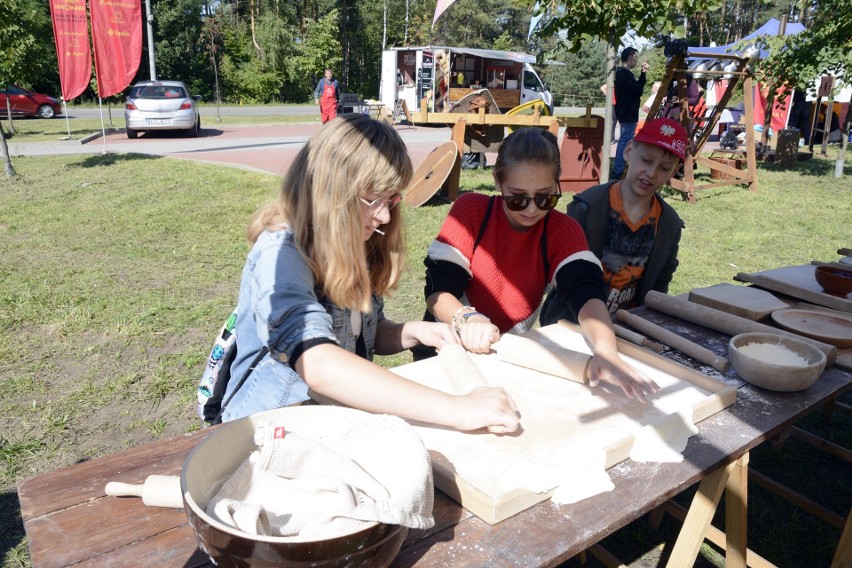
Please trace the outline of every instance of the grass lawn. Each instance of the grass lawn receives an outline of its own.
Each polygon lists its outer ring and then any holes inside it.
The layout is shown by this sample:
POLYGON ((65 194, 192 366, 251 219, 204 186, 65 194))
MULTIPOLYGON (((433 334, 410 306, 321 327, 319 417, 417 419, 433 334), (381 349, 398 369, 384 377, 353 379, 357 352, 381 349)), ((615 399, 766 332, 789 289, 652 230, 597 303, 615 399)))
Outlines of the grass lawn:
MULTIPOLYGON (((13 159, 18 177, 0 180, 0 328, 0 535, 0 553, 5 567, 29 565, 14 483, 34 474, 198 428, 193 393, 214 336, 234 305, 246 251, 245 228, 252 213, 278 190, 277 176, 152 156, 110 155, 13 159)), ((852 168, 847 164, 844 179, 833 179, 834 158, 804 161, 791 171, 761 165, 759 192, 749 192, 738 186, 699 191, 697 205, 689 206, 674 192, 666 195, 687 223, 671 294, 730 280, 736 274, 819 260, 837 260, 836 249, 851 246, 852 168)), ((752 548, 780 566, 828 566, 839 532, 755 488, 750 496, 749 541, 752 548)), ((762 449, 752 453, 752 464, 770 472, 783 470, 786 481, 844 516, 852 505, 852 477, 847 463, 820 455, 791 439, 780 454, 762 449)), ((423 255, 450 206, 434 201, 419 209, 405 208, 409 252, 403 282, 386 303, 387 315, 397 320, 422 317, 423 255)), ((635 522, 604 543, 632 566, 645 566, 656 544, 676 533, 677 525, 669 516, 661 531, 651 532, 635 522)), ((804 427, 842 445, 852 448, 852 417, 840 414, 830 426, 809 418, 804 427)), ((462 172, 462 190, 490 190, 490 172, 462 172)), ((717 552, 706 546, 701 565, 719 565, 717 552)), ((409 355, 380 358, 388 367, 410 361, 409 355)), ((64 129, 64 120, 48 121, 64 129)))

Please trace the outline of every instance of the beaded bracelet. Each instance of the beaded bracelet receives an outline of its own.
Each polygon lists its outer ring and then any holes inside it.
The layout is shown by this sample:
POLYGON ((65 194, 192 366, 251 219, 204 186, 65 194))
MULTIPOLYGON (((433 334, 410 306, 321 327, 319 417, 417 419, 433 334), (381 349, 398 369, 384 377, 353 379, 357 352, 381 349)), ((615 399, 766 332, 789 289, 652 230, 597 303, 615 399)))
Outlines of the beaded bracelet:
POLYGON ((459 318, 465 310, 471 310, 475 312, 477 309, 471 306, 464 305, 457 310, 453 316, 451 322, 453 327, 457 333, 461 334, 459 322, 459 318))

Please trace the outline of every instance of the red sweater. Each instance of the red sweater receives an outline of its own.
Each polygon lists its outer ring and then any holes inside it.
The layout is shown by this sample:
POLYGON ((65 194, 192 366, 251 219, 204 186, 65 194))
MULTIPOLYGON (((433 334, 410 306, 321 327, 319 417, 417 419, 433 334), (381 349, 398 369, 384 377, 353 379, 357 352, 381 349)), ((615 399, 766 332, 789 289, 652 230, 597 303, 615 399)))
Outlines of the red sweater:
POLYGON ((467 270, 473 275, 466 292, 469 303, 490 319, 504 333, 533 314, 540 304, 547 284, 552 281, 557 270, 574 260, 571 256, 588 250, 587 241, 580 225, 565 214, 553 209, 549 214, 546 239, 550 274, 544 274, 545 269, 541 248, 541 241, 544 222, 540 222, 526 232, 515 231, 509 223, 502 200, 496 199, 484 234, 474 252, 473 246, 482 224, 490 197, 481 194, 469 193, 461 196, 454 204, 430 250, 430 258, 452 261, 467 270))

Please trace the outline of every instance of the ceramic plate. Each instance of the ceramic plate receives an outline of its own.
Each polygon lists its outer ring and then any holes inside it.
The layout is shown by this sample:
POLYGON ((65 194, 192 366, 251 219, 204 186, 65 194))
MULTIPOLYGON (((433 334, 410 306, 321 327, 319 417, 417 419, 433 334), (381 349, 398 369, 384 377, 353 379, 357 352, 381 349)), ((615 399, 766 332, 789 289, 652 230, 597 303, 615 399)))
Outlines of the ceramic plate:
POLYGON ((848 316, 813 310, 791 309, 774 311, 771 315, 772 319, 785 330, 840 347, 852 346, 852 318, 848 316))

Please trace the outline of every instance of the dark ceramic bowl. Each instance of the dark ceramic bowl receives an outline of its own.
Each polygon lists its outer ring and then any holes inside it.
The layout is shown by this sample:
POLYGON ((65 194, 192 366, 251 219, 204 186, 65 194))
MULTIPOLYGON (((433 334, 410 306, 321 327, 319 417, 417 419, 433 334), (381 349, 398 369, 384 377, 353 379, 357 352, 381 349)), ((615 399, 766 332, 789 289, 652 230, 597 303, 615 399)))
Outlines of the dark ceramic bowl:
POLYGON ((292 568, 323 567, 386 567, 393 561, 409 531, 403 526, 374 523, 358 531, 322 540, 306 540, 295 537, 260 536, 246 533, 222 523, 206 513, 206 507, 223 482, 256 448, 252 437, 258 424, 274 420, 286 423, 289 431, 307 433, 335 421, 363 414, 359 411, 345 408, 316 406, 299 406, 268 411, 231 422, 219 427, 199 444, 187 457, 181 473, 181 487, 185 509, 200 548, 218 567, 277 567, 292 568))
POLYGON ((817 266, 815 270, 815 277, 817 282, 827 292, 838 295, 845 296, 852 292, 852 270, 844 270, 839 268, 826 266, 817 266))

